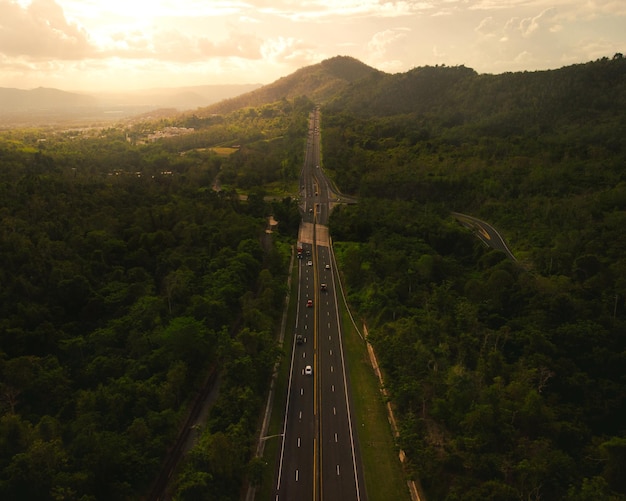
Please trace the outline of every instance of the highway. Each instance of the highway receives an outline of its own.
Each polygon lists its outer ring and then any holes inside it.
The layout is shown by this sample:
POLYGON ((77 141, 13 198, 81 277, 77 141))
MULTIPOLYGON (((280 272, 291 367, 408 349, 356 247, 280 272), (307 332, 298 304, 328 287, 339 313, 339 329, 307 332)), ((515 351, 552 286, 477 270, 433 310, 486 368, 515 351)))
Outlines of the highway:
POLYGON ((302 258, 298 259, 299 267, 296 320, 292 328, 294 338, 284 419, 280 457, 277 465, 275 501, 305 500, 320 501, 357 501, 366 500, 359 449, 350 408, 350 390, 343 352, 342 335, 336 291, 337 277, 331 251, 327 225, 331 204, 338 200, 320 167, 319 143, 320 139, 319 113, 316 109, 311 115, 305 162, 302 170, 300 199, 303 218, 298 238, 302 245, 302 258), (295 341, 297 335, 302 336, 301 344, 295 341), (308 365, 312 374, 305 373, 308 365))

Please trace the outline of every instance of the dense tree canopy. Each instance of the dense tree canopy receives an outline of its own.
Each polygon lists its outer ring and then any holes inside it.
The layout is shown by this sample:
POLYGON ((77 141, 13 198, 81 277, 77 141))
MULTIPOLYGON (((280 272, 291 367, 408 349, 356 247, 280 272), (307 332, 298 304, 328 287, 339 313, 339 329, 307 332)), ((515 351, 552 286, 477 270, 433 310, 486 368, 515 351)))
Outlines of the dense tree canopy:
POLYGON ((330 224, 351 302, 369 325, 370 339, 377 351, 402 426, 399 441, 429 498, 445 500, 576 499, 626 499, 623 417, 626 413, 624 367, 626 362, 625 215, 626 151, 623 106, 606 107, 608 95, 617 103, 624 102, 626 62, 617 57, 552 72, 481 77, 463 68, 428 68, 401 76, 393 85, 418 85, 420 96, 433 95, 419 103, 404 92, 363 94, 355 87, 346 101, 336 100, 323 110, 324 165, 343 190, 360 195, 359 204, 334 211, 330 224), (519 260, 515 262, 486 247, 450 216, 451 210, 479 216, 501 229, 519 260), (362 109, 353 104, 368 101, 362 109))
MULTIPOLYGON (((0 445, 0 498, 5 499, 137 499, 147 493, 196 393, 212 371, 222 371, 221 393, 198 453, 192 457, 223 499, 237 498, 249 458, 259 405, 276 358, 275 331, 282 304, 289 240, 294 238, 293 213, 298 211, 291 199, 246 204, 234 190, 252 185, 244 180, 258 173, 262 182, 293 183, 297 174, 297 139, 308 114, 286 102, 247 112, 250 122, 235 115, 196 123, 193 132, 143 144, 146 133, 160 127, 187 127, 187 123, 140 123, 129 128, 62 130, 11 130, 0 134, 0 445), (231 186, 218 192, 210 189, 220 169, 234 173, 231 186), (265 233, 266 219, 275 209, 286 221, 272 237, 265 233), (239 146, 227 158, 214 150, 225 142, 239 146)), ((191 472, 180 482, 181 496, 196 489, 199 473, 191 472)))
MULTIPOLYGON (((399 445, 406 451, 412 473, 419 477, 430 499, 497 500, 524 499, 613 500, 626 499, 625 363, 626 359, 626 190, 624 126, 626 60, 619 56, 547 72, 481 75, 465 67, 427 67, 396 75, 365 71, 323 108, 323 166, 343 191, 360 196, 358 204, 335 209, 330 222, 340 268, 353 306, 368 324, 400 422, 399 445), (450 216, 452 211, 480 216, 502 230, 518 259, 515 263, 484 245, 450 216)), ((262 396, 278 351, 273 340, 282 300, 288 243, 296 234, 299 218, 297 202, 284 194, 294 192, 304 149, 306 116, 314 104, 303 97, 239 110, 229 115, 188 115, 156 121, 137 121, 124 127, 13 130, 0 133, 0 497, 8 499, 133 499, 147 492, 197 390, 214 370, 221 373, 220 395, 175 484, 175 499, 238 499, 244 477, 259 468, 250 453, 262 396), (278 232, 269 236, 263 231, 270 213, 279 221, 278 232)))

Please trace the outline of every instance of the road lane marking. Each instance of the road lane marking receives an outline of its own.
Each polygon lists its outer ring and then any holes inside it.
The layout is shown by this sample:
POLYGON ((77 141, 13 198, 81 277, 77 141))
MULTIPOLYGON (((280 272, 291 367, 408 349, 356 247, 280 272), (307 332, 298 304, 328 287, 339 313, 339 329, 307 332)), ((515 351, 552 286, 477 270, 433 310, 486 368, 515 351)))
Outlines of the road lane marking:
POLYGON ((338 440, 338 436, 337 433, 334 434, 335 441, 337 444, 338 440))
POLYGON ((300 436, 299 438, 298 436, 297 443, 297 447, 300 448, 301 442, 300 436))
POLYGON ((334 392, 335 390, 335 385, 333 385, 335 384, 331 385, 331 391, 334 392))
POLYGON ((330 372, 333 373, 334 371, 334 366, 331 365, 330 368, 330 372))
POLYGON ((348 423, 348 430, 349 428, 348 439, 350 445, 352 460, 352 473, 349 474, 354 475, 356 494, 356 501, 360 501, 361 499, 359 480, 359 473, 357 467, 357 461, 355 447, 355 432, 353 428, 351 412, 349 402, 348 391, 348 387, 346 379, 346 371, 342 338, 342 330, 341 319, 339 315, 339 310, 337 307, 336 312, 336 318, 338 330, 339 355, 341 358, 341 365, 340 369, 343 379, 343 389, 342 389, 347 407, 346 412, 348 423))
POLYGON ((340 474, 340 467, 338 463, 336 467, 337 476, 341 475, 340 474))
POLYGON ((301 388, 300 390, 300 394, 302 397, 303 393, 303 388, 301 388))
POLYGON ((298 482, 299 478, 299 471, 297 468, 295 471, 295 481, 298 482))

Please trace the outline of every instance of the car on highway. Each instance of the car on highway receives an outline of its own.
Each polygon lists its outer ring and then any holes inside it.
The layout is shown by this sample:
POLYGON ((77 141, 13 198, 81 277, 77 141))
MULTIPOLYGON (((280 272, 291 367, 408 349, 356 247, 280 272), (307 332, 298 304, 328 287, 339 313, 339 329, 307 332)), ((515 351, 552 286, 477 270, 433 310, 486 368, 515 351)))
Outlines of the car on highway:
POLYGON ((309 365, 307 365, 304 370, 304 374, 308 376, 311 376, 312 374, 312 367, 309 365))
POLYGON ((313 264, 311 260, 307 261, 307 266, 312 266, 313 264))
POLYGON ((321 283, 321 291, 327 291, 327 284, 325 283, 321 283))
POLYGON ((326 270, 330 270, 330 264, 326 264, 325 267, 326 270))
POLYGON ((301 334, 297 334, 296 337, 296 344, 300 345, 303 344, 304 340, 303 336, 301 334))
POLYGON ((308 299, 306 304, 307 308, 313 307, 313 301, 310 299, 308 299))

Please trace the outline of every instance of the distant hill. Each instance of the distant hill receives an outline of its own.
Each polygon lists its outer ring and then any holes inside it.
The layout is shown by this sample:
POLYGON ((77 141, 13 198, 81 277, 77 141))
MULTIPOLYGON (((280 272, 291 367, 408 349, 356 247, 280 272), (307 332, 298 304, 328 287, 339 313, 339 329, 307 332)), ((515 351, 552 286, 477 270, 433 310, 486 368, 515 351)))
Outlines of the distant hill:
POLYGON ((314 102, 323 103, 333 98, 356 82, 375 75, 383 75, 385 74, 351 57, 345 56, 338 56, 333 58, 325 60, 320 63, 302 68, 291 74, 251 92, 220 102, 198 111, 199 114, 224 113, 247 107, 254 107, 284 99, 291 99, 302 96, 306 96, 314 102))
POLYGON ((109 106, 129 106, 133 105, 156 106, 162 108, 176 108, 180 110, 188 110, 206 106, 253 91, 261 87, 261 84, 224 84, 216 85, 211 84, 207 85, 166 88, 143 89, 135 91, 108 93, 101 93, 96 95, 101 104, 109 106))
POLYGON ((76 107, 95 106, 97 103, 97 99, 91 96, 76 93, 68 92, 56 89, 39 87, 31 90, 24 90, 12 88, 0 88, 0 111, 35 111, 56 109, 70 107, 76 107))
POLYGON ((462 66, 452 67, 440 66, 432 67, 428 66, 415 68, 404 73, 392 74, 376 74, 357 82, 346 92, 339 93, 328 106, 332 108, 343 108, 359 114, 390 115, 420 111, 424 112, 448 105, 457 93, 458 89, 477 78, 478 74, 472 69, 462 66))
POLYGON ((538 123, 554 125, 559 117, 572 118, 573 114, 610 113, 626 105, 626 58, 617 53, 612 59, 606 57, 596 61, 552 70, 498 74, 481 74, 464 66, 430 66, 414 68, 404 73, 390 74, 377 70, 349 56, 337 56, 303 68, 270 84, 210 85, 140 90, 131 92, 88 95, 44 88, 28 90, 0 88, 0 124, 18 117, 33 116, 32 123, 54 122, 61 116, 79 119, 109 120, 149 113, 154 110, 168 110, 169 116, 191 110, 198 116, 221 114, 248 107, 257 107, 284 99, 292 100, 304 96, 327 107, 331 111, 336 110, 366 117, 373 116, 411 115, 449 126, 485 120, 485 127, 511 132, 520 114, 534 113, 538 123))
POLYGON ((374 116, 412 115, 417 120, 427 120, 431 125, 438 124, 447 127, 480 122, 486 133, 509 134, 519 129, 520 117, 524 115, 526 124, 532 123, 538 127, 555 127, 560 122, 583 121, 599 114, 615 113, 626 106, 626 58, 617 53, 613 58, 604 57, 596 61, 551 70, 497 74, 478 74, 475 70, 462 66, 428 66, 414 68, 404 73, 390 74, 374 69, 351 57, 339 56, 303 68, 270 84, 249 92, 197 110, 198 115, 229 112, 246 107, 256 107, 283 99, 292 99, 303 96, 323 105, 330 111, 339 111, 365 117, 374 116))
POLYGON ((95 93, 91 94, 71 92, 50 88, 39 88, 27 90, 12 88, 0 88, 0 125, 16 126, 49 124, 64 122, 92 122, 117 120, 156 110, 170 110, 169 115, 173 116, 183 111, 202 107, 258 89, 262 84, 239 84, 237 85, 208 85, 168 88, 145 89, 125 92, 95 93))
POLYGON ((477 73, 472 69, 461 66, 452 67, 442 66, 416 68, 407 72, 392 75, 376 74, 354 83, 349 90, 339 93, 328 105, 329 109, 365 116, 385 116, 411 114, 434 122, 455 125, 487 119, 493 124, 500 123, 503 131, 508 130, 517 122, 519 116, 532 114, 537 122, 554 125, 557 119, 570 121, 577 118, 621 112, 626 104, 626 59, 617 53, 613 58, 603 58, 596 61, 543 71, 507 73, 495 75, 477 73))

